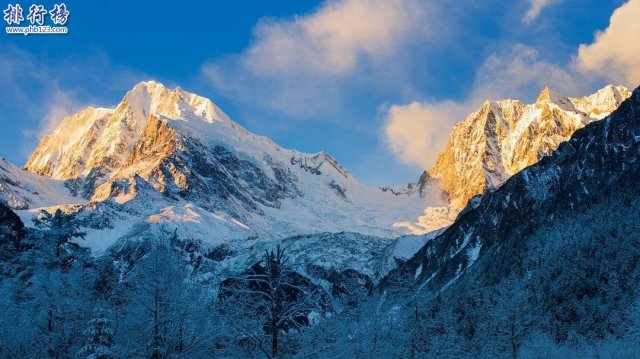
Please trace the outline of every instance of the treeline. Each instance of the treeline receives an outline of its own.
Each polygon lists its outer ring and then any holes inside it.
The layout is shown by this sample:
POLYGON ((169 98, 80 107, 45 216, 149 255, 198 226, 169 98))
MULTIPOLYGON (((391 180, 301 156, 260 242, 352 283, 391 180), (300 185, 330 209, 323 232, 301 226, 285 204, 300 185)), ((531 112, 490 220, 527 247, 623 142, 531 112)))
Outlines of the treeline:
POLYGON ((0 358, 324 358, 529 357, 632 357, 640 348, 640 288, 640 204, 632 190, 621 194, 609 194, 568 216, 550 218, 519 238, 506 238, 481 256, 474 265, 437 293, 415 284, 414 274, 400 270, 375 291, 365 291, 357 276, 336 288, 308 278, 295 271, 285 249, 266 250, 259 262, 240 273, 230 273, 224 278, 209 278, 203 266, 194 266, 183 241, 173 233, 129 243, 119 251, 95 259, 80 244, 84 235, 63 213, 43 214, 32 229, 25 228, 10 214, 0 212, 0 274, 0 358))
POLYGON ((304 333, 309 352, 324 347, 324 357, 387 358, 578 358, 590 357, 611 358, 633 358, 640 352, 640 289, 637 284, 640 280, 640 206, 635 189, 621 193, 607 193, 586 207, 575 209, 564 216, 551 216, 533 230, 518 237, 506 238, 487 252, 471 267, 445 288, 436 292, 424 291, 414 280, 414 273, 399 271, 380 292, 379 296, 339 316, 338 320, 326 321, 304 333))
POLYGON ((298 351, 288 339, 309 326, 315 315, 325 312, 330 305, 322 289, 291 269, 285 251, 281 248, 265 251, 260 261, 244 272, 231 274, 222 281, 212 280, 192 266, 182 241, 174 233, 129 243, 118 252, 96 258, 80 245, 84 235, 66 215, 59 211, 53 214, 43 213, 32 228, 24 228, 17 217, 2 221, 7 225, 0 227, 0 255, 2 259, 2 275, 0 279, 0 310, 2 317, 0 328, 0 358, 121 358, 280 357, 293 355, 298 351))

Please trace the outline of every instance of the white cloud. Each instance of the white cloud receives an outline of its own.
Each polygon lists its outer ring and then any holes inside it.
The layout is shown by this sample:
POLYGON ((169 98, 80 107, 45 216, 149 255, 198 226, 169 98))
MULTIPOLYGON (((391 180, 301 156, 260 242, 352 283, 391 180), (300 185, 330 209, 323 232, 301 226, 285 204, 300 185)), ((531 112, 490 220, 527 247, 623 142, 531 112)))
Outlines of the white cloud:
POLYGON ((524 14, 523 21, 526 23, 530 23, 537 19, 543 10, 547 7, 555 3, 557 3, 561 0, 529 0, 530 3, 528 11, 524 14))
POLYGON ((302 117, 339 107, 356 82, 361 86, 368 81, 384 81, 387 88, 409 86, 400 73, 407 73, 404 65, 413 59, 402 51, 412 39, 439 39, 441 35, 430 31, 437 23, 427 10, 427 6, 433 1, 404 0, 328 0, 312 13, 288 19, 273 19, 261 20, 254 30, 254 38, 250 46, 240 54, 218 59, 203 66, 203 73, 217 90, 235 100, 273 109, 293 116, 302 117))
POLYGON ((574 80, 572 74, 559 65, 540 60, 538 52, 533 48, 517 44, 498 53, 491 54, 477 72, 473 88, 466 99, 459 101, 427 102, 413 102, 407 105, 395 105, 390 107, 387 113, 384 134, 391 149, 403 162, 427 169, 434 164, 438 154, 444 151, 448 136, 454 124, 463 121, 467 115, 473 112, 487 99, 494 100, 506 98, 532 100, 545 85, 565 94, 576 94, 580 88, 574 80))
POLYGON ((435 160, 435 154, 441 153, 445 146, 449 131, 455 122, 463 118, 467 110, 465 104, 449 101, 438 103, 422 103, 415 101, 407 105, 393 105, 388 109, 386 124, 384 129, 387 140, 392 151, 405 163, 421 166, 423 169, 431 166, 435 160))
MULTIPOLYGON (((606 30, 597 33, 593 44, 579 46, 575 60, 568 64, 558 64, 542 60, 537 49, 519 44, 505 48, 488 56, 477 72, 473 87, 466 99, 458 101, 430 102, 391 106, 387 114, 384 134, 391 149, 403 162, 427 168, 433 164, 438 154, 443 151, 449 131, 455 123, 462 121, 466 115, 477 109, 485 99, 513 98, 528 101, 534 100, 537 93, 543 86, 549 86, 560 93, 573 96, 584 95, 603 85, 601 79, 634 88, 640 84, 640 42, 636 41, 640 34, 640 0, 630 0, 615 11, 606 30)), ((531 8, 524 19, 534 20, 544 8, 557 0, 531 0, 531 8)))
POLYGON ((630 0, 615 11, 611 16, 609 26, 606 30, 596 33, 594 42, 590 44, 584 44, 579 47, 578 55, 575 61, 576 67, 582 72, 603 77, 614 83, 620 83, 633 88, 640 84, 640 43, 638 39, 640 35, 640 0, 630 0))
POLYGON ((569 95, 579 95, 583 89, 591 87, 586 83, 578 78, 578 76, 564 65, 542 60, 537 49, 521 44, 515 44, 500 51, 492 53, 485 61, 476 74, 475 84, 472 97, 476 97, 484 99, 495 99, 510 98, 530 101, 534 99, 539 90, 546 85, 561 93, 569 95))
POLYGON ((347 73, 353 70, 360 56, 379 58, 389 55, 394 47, 420 18, 420 7, 411 0, 346 0, 327 2, 313 14, 294 18, 290 21, 261 21, 255 31, 256 40, 244 55, 243 62, 247 68, 259 74, 282 75, 294 71, 315 72, 335 75, 347 73))

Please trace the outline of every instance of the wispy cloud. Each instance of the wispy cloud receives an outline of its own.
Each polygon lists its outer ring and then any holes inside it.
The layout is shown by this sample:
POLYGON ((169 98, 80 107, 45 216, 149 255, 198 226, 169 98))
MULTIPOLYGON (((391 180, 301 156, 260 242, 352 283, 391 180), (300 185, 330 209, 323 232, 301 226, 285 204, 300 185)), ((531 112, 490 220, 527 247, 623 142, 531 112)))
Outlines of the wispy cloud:
POLYGON ((587 74, 595 75, 616 83, 621 83, 634 88, 640 84, 640 43, 638 39, 640 35, 640 0, 630 0, 612 14, 608 28, 596 33, 594 43, 581 45, 574 65, 581 71, 587 74))
POLYGON ((0 55, 0 80, 3 84, 5 96, 0 100, 5 111, 5 116, 10 116, 9 112, 13 112, 24 126, 21 131, 26 138, 27 145, 23 145, 20 149, 24 156, 30 150, 34 142, 55 125, 55 117, 61 115, 60 119, 76 108, 78 102, 71 92, 63 90, 59 85, 58 81, 47 66, 30 53, 14 47, 7 47, 0 55), (8 112, 7 109, 14 109, 8 112))
POLYGON ((386 87, 398 89, 407 86, 408 81, 402 81, 403 66, 413 59, 408 56, 400 56, 410 40, 418 38, 422 41, 437 40, 441 37, 433 29, 438 17, 427 7, 432 1, 404 0, 328 0, 312 13, 288 19, 268 19, 260 21, 254 30, 254 38, 252 44, 240 54, 218 59, 203 66, 203 73, 211 82, 215 89, 233 98, 299 117, 340 107, 348 91, 358 84, 365 87, 368 81, 385 81, 386 87))
POLYGON ((379 59, 389 55, 398 42, 403 39, 421 17, 422 10, 418 3, 410 0, 392 1, 370 0, 346 0, 329 2, 310 15, 297 17, 290 21, 267 20, 260 22, 255 30, 256 39, 243 58, 244 65, 253 72, 264 75, 282 76, 292 72, 319 73, 330 75, 340 75, 354 71, 360 56, 379 59))
POLYGON ((531 23, 537 19, 545 8, 549 7, 549 6, 560 2, 562 0, 529 0, 529 7, 522 20, 526 23, 531 23))
POLYGON ((31 128, 27 128, 22 131, 24 135, 34 140, 38 140, 54 130, 63 118, 72 114, 89 105, 89 103, 85 103, 80 100, 78 95, 72 91, 61 89, 57 84, 53 83, 49 85, 48 93, 46 97, 46 102, 39 107, 42 114, 36 126, 31 128))

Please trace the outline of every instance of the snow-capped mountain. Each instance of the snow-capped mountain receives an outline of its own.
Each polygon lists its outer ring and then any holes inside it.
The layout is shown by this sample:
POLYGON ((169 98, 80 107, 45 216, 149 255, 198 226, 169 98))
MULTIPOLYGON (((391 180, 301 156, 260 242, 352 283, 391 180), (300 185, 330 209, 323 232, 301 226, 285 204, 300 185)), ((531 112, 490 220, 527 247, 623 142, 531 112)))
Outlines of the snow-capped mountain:
MULTIPOLYGON (((386 305, 394 319, 393 326, 403 328, 381 347, 401 348, 380 355, 386 357, 536 357, 542 355, 553 357, 636 357, 639 292, 637 285, 640 275, 640 161, 640 87, 611 114, 601 121, 595 121, 576 131, 569 141, 561 143, 555 152, 514 175, 497 189, 473 198, 454 223, 434 238, 430 238, 414 257, 393 271, 381 281, 379 307, 386 305)), ((377 307, 362 315, 375 318, 384 311, 377 307)))
POLYGON ((527 266, 525 252, 535 252, 540 248, 526 241, 530 238, 538 238, 544 241, 545 234, 552 229, 566 242, 577 235, 576 241, 580 243, 582 237, 593 238, 595 233, 579 233, 562 229, 578 219, 585 222, 601 221, 605 223, 593 224, 600 231, 612 228, 608 236, 616 238, 618 232, 637 231, 637 212, 628 213, 627 207, 635 205, 639 189, 640 123, 640 87, 605 120, 594 122, 575 132, 569 141, 564 142, 549 156, 511 177, 498 189, 485 195, 460 215, 456 222, 430 241, 407 262, 407 271, 415 274, 418 281, 437 291, 455 280, 476 262, 487 255, 484 265, 491 267, 493 271, 512 270, 518 260, 520 266, 527 266), (625 217, 623 223, 609 222, 610 218, 625 217), (610 207, 603 217, 600 207, 610 207), (599 218, 592 218, 594 210, 599 218))
MULTIPOLYGON (((103 249, 142 227, 177 228, 181 236, 218 242, 252 238, 271 239, 306 233, 351 231, 390 238, 407 233, 406 228, 394 227, 393 223, 418 216, 425 207, 424 200, 415 196, 399 195, 362 184, 327 153, 306 154, 282 148, 267 138, 252 134, 233 121, 209 100, 178 88, 172 90, 155 81, 137 84, 115 108, 88 108, 64 119, 54 131, 43 138, 21 171, 8 164, 4 165, 4 195, 13 208, 22 209, 56 205, 75 215, 88 230, 87 243, 94 248, 103 249)), ((34 211, 20 213, 24 218, 34 211)))
POLYGON ((624 87, 608 86, 589 96, 576 98, 561 96, 548 88, 542 89, 535 104, 525 104, 516 100, 486 101, 479 109, 453 128, 443 153, 439 155, 436 164, 425 173, 414 187, 422 188, 428 180, 439 180, 443 190, 448 196, 450 204, 454 207, 462 208, 474 196, 499 187, 512 175, 537 162, 544 156, 551 154, 561 143, 569 139, 575 131, 594 121, 601 120, 616 109, 631 93, 624 87))
POLYGON ((21 214, 26 221, 40 207, 60 207, 76 216, 89 231, 87 244, 102 251, 119 239, 142 228, 176 228, 185 236, 210 239, 214 242, 253 238, 271 239, 309 233, 351 231, 376 236, 393 237, 409 233, 422 234, 450 225, 472 196, 497 188, 512 175, 552 151, 576 130, 614 110, 630 94, 625 88, 609 86, 588 97, 569 99, 544 88, 535 104, 525 105, 513 99, 487 103, 452 130, 446 149, 433 168, 423 173, 419 181, 405 188, 374 188, 363 185, 327 153, 307 154, 282 148, 267 138, 252 134, 233 121, 209 100, 178 88, 170 90, 154 81, 137 84, 115 108, 88 108, 64 119, 54 131, 42 139, 22 170, 5 161, 0 164, 0 197, 14 209, 33 210, 21 214), (441 187, 448 196, 451 207, 433 207, 435 194, 416 196, 441 187))

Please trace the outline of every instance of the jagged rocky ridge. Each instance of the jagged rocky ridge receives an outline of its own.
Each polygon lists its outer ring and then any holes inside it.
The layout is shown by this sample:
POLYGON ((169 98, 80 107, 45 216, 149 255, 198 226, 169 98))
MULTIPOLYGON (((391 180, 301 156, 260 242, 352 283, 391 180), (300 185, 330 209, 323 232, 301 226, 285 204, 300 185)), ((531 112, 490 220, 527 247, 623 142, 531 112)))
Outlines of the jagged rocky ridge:
MULTIPOLYGON (((391 309, 398 320, 383 329, 382 333, 394 331, 375 354, 388 357, 539 357, 634 357, 637 352, 640 294, 636 284, 640 278, 640 167, 640 87, 611 116, 577 131, 569 141, 562 143, 554 153, 508 179, 501 188, 473 199, 454 224, 426 244, 410 260, 383 279, 375 305, 391 309)), ((370 331, 379 334, 374 326, 370 331)))
MULTIPOLYGON (((21 210, 55 206, 73 214, 88 231, 86 244, 100 252, 139 227, 150 226, 152 231, 164 227, 177 228, 181 236, 202 239, 213 243, 246 239, 271 239, 300 234, 329 231, 355 231, 365 234, 392 237, 407 233, 406 229, 392 226, 397 221, 417 216, 426 205, 424 199, 407 195, 398 196, 380 189, 363 185, 327 153, 307 154, 281 148, 269 139, 252 134, 230 119, 209 100, 178 88, 170 90, 154 81, 137 84, 115 109, 89 108, 66 118, 53 132, 43 138, 21 171, 7 163, 0 170, 2 194, 12 207, 21 210)), ((23 212, 25 219, 34 212, 23 212)))
POLYGON ((438 180, 452 207, 463 208, 472 197, 500 187, 509 177, 553 152, 559 144, 569 139, 575 131, 590 123, 600 120, 615 110, 631 94, 625 87, 608 86, 589 96, 577 98, 561 96, 548 88, 542 89, 535 104, 526 105, 516 100, 486 101, 479 109, 453 128, 444 151, 439 156, 435 165, 423 174, 420 179, 413 187, 423 189, 428 186, 431 181, 438 180))

